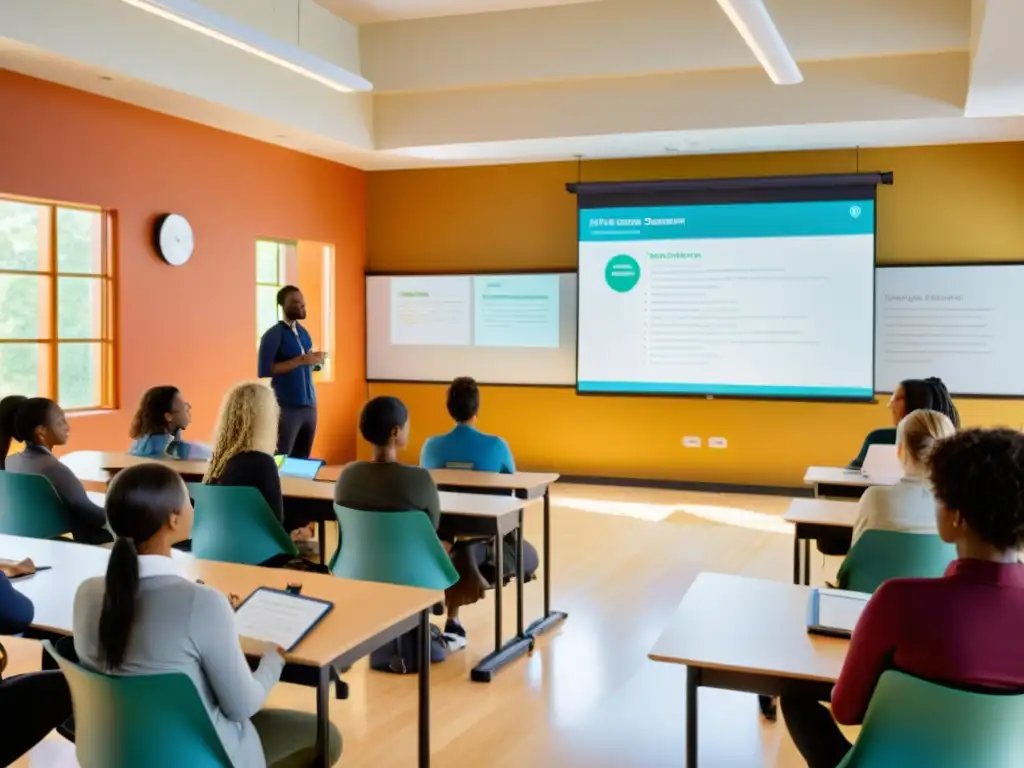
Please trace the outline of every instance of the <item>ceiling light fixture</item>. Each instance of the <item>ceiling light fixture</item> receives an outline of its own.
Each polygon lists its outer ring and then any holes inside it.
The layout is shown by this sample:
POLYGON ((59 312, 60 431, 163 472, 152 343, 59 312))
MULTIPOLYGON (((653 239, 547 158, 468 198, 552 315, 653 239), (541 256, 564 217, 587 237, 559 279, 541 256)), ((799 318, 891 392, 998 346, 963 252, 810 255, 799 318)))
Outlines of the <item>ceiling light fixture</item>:
POLYGON ((192 0, 121 0, 130 5, 256 56, 338 91, 345 92, 370 91, 373 87, 369 80, 310 53, 300 47, 286 43, 214 11, 192 0))
POLYGON ((762 0, 717 0, 720 6, 753 53, 773 82, 780 85, 792 85, 802 83, 804 78, 762 0))

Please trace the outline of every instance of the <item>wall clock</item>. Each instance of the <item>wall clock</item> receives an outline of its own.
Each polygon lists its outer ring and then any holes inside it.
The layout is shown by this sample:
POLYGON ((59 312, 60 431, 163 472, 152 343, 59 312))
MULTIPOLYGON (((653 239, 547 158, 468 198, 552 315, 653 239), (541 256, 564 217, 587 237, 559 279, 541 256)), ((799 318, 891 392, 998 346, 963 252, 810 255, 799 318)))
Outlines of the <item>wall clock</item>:
POLYGON ((194 252, 194 237, 191 225, 184 216, 172 213, 159 216, 156 221, 154 235, 155 247, 160 257, 172 266, 181 266, 188 262, 194 252))

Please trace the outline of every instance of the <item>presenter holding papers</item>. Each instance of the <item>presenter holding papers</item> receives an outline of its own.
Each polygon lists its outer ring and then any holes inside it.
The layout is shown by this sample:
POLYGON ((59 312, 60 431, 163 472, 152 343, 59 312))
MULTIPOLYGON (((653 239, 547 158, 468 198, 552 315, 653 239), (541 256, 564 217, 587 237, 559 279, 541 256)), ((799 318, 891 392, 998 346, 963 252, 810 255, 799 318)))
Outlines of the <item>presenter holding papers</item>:
POLYGON ((326 354, 321 351, 314 351, 311 336, 298 321, 306 319, 306 308, 303 295, 297 287, 288 284, 277 293, 277 301, 282 311, 283 319, 265 332, 260 342, 258 358, 258 375, 262 378, 269 377, 281 409, 277 453, 298 458, 308 458, 311 453, 317 422, 316 396, 311 373, 322 365, 326 354))

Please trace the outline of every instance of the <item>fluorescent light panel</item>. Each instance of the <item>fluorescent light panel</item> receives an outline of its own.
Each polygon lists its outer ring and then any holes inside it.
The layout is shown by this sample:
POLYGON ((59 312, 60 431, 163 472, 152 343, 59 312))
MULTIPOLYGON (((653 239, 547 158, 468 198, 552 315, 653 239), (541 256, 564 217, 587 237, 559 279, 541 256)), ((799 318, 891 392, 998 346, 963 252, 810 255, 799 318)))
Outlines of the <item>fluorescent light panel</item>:
POLYGON ((132 6, 261 58, 340 92, 370 91, 373 87, 369 81, 356 74, 312 54, 297 46, 290 45, 214 11, 192 0, 121 0, 132 6))
POLYGON ((718 0, 719 4, 773 82, 780 85, 800 84, 803 80, 802 75, 762 0, 718 0))

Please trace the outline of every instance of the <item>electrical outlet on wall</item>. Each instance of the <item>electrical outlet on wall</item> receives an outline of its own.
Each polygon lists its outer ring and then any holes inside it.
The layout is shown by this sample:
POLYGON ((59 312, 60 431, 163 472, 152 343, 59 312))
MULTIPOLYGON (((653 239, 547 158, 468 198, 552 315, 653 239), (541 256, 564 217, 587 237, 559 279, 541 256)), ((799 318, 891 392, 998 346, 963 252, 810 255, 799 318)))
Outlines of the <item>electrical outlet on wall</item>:
POLYGON ((702 448, 702 438, 699 436, 684 436, 681 441, 684 448, 702 448))
POLYGON ((709 448, 714 449, 726 449, 728 444, 726 438, 722 437, 709 437, 708 442, 709 448))

